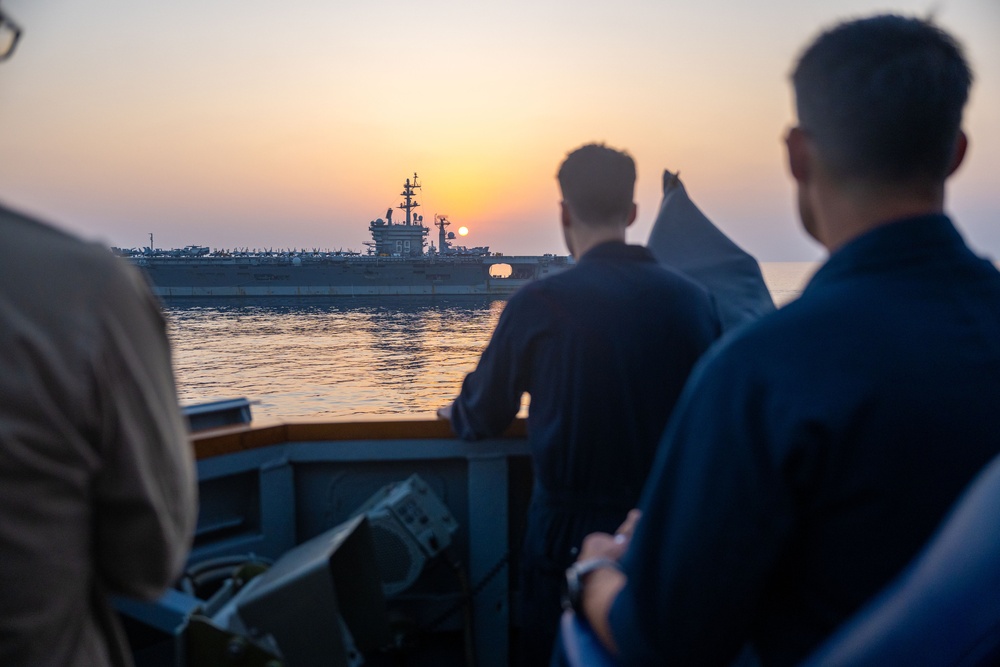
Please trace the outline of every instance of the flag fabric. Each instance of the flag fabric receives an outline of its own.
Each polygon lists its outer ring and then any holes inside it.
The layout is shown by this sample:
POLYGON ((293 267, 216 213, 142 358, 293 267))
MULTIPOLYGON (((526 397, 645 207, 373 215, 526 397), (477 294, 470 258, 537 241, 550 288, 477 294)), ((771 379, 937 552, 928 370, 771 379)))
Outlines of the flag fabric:
POLYGON ((775 306, 765 283, 758 263, 755 258, 741 248, 712 223, 690 198, 678 174, 665 170, 663 178, 663 200, 646 245, 660 262, 684 274, 704 286, 714 297, 723 330, 727 331, 775 310, 775 306))

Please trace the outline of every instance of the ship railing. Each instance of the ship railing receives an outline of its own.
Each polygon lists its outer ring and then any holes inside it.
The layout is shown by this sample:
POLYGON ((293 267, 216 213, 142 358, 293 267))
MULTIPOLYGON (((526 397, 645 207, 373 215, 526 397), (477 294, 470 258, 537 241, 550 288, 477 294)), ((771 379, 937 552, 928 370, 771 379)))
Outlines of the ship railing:
MULTIPOLYGON (((190 565, 249 554, 275 560, 289 549, 348 520, 365 501, 384 486, 419 475, 448 508, 459 526, 452 541, 453 555, 464 569, 473 593, 467 603, 472 614, 447 613, 447 609, 464 609, 459 590, 434 592, 435 579, 388 600, 391 607, 411 616, 415 625, 434 625, 433 632, 461 632, 463 617, 472 619, 469 631, 479 666, 498 667, 509 663, 511 642, 511 611, 517 604, 511 555, 518 552, 532 483, 524 420, 517 420, 502 437, 471 443, 453 438, 448 422, 432 418, 407 417, 333 422, 291 421, 228 425, 191 435, 198 468, 200 511, 190 565)), ((160 632, 181 634, 198 602, 175 591, 162 601, 156 613, 131 608, 133 615, 162 619, 160 632)), ((239 413, 243 405, 229 406, 239 413)))

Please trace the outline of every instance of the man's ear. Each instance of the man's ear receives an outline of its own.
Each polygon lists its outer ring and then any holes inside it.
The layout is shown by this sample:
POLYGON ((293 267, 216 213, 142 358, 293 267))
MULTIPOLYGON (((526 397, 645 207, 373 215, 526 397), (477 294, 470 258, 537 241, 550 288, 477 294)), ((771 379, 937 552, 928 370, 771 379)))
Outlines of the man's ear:
POLYGON ((633 224, 637 217, 637 204, 633 201, 626 223, 626 227, 627 227, 633 224))
POLYGON ((966 154, 968 147, 968 139, 964 131, 960 130, 957 139, 955 148, 950 166, 948 171, 947 176, 951 176, 959 167, 962 163, 966 154))
POLYGON ((565 201, 560 201, 560 215, 561 225, 565 228, 571 227, 571 215, 569 207, 565 201))
POLYGON ((808 181, 810 174, 810 149, 809 140, 805 132, 800 127, 793 127, 788 132, 785 139, 790 173, 797 182, 802 183, 808 181))

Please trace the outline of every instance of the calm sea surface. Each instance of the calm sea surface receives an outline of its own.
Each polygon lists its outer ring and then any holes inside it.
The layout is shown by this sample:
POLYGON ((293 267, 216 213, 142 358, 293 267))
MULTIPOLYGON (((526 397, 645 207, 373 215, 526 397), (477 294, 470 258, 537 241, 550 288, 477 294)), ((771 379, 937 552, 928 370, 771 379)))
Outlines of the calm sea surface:
MULTIPOLYGON (((464 375, 473 369, 507 301, 486 297, 436 297, 257 300, 232 299, 166 307, 181 404, 244 396, 259 402, 253 406, 254 418, 311 418, 326 419, 397 414, 427 414, 450 401, 459 390, 464 375)), ((764 277, 778 306, 796 298, 817 265, 811 262, 763 263, 764 277)))

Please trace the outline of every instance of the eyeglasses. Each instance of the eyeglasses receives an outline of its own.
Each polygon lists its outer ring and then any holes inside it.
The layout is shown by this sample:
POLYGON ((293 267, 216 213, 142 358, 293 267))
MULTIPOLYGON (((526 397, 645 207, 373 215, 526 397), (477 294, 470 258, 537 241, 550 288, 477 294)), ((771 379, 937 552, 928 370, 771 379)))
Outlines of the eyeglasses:
POLYGON ((11 56, 14 51, 22 32, 21 28, 9 17, 0 8, 0 61, 5 60, 11 56))

